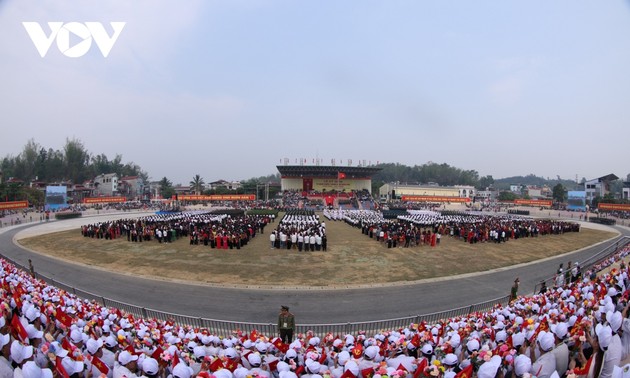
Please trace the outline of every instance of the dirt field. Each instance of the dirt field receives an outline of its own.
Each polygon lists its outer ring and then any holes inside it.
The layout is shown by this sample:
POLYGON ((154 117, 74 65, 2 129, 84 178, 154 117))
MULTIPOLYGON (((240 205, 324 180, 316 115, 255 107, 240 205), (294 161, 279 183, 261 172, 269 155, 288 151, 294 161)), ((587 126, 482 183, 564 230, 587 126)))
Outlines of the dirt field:
POLYGON ((515 240, 502 244, 486 243, 473 245, 445 236, 439 246, 432 248, 427 246, 390 249, 342 222, 328 221, 327 226, 329 247, 327 252, 304 252, 270 249, 268 235, 274 224, 265 228, 265 234, 259 234, 241 250, 216 250, 202 245, 190 246, 186 238, 170 244, 159 244, 155 241, 139 243, 128 242, 124 239, 110 240, 83 238, 78 229, 19 240, 20 244, 30 249, 62 259, 110 270, 153 278, 225 285, 301 287, 305 286, 338 287, 393 283, 489 270, 558 255, 579 249, 613 237, 615 233, 600 231, 584 228, 578 233, 515 240))

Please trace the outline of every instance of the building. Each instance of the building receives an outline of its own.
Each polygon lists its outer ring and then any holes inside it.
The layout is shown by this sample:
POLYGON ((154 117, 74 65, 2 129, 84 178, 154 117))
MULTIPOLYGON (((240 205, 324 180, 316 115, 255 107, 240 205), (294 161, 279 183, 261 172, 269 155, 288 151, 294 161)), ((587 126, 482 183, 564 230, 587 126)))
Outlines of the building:
POLYGON ((112 196, 118 194, 118 179, 117 174, 113 173, 108 174, 103 174, 99 175, 94 178, 94 194, 97 196, 112 196))
POLYGON ((630 200, 630 182, 623 182, 622 195, 622 199, 627 201, 630 200))
POLYGON ((240 181, 234 181, 230 182, 225 180, 220 179, 222 180, 215 181, 208 184, 207 185, 208 190, 215 190, 219 189, 234 190, 241 188, 241 184, 240 181))
POLYGON ((120 194, 130 200, 140 200, 145 199, 145 184, 143 179, 139 176, 125 176, 119 179, 119 190, 120 194))
POLYGON ((281 191, 292 190, 307 192, 315 191, 318 192, 332 192, 330 191, 344 192, 359 191, 366 190, 371 194, 372 176, 381 170, 381 168, 367 167, 337 166, 326 166, 282 165, 284 166, 276 166, 281 176, 281 191))
POLYGON ((442 197, 465 198, 473 198, 475 195, 475 188, 472 186, 464 186, 460 185, 454 186, 440 186, 436 184, 426 185, 416 185, 404 184, 396 182, 387 183, 379 188, 379 195, 381 202, 389 201, 395 199, 400 199, 404 196, 421 196, 442 197))
POLYGON ((594 198, 599 197, 603 197, 610 192, 610 186, 611 182, 619 179, 616 175, 612 174, 608 174, 608 175, 586 181, 584 184, 584 188, 586 193, 586 200, 588 204, 591 204, 594 198))

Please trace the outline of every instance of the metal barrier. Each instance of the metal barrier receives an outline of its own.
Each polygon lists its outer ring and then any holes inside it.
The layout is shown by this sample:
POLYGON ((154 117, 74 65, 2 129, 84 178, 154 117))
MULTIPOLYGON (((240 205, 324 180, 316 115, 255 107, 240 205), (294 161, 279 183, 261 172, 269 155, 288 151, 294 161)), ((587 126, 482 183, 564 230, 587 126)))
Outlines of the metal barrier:
MULTIPOLYGON (((276 333, 276 325, 271 323, 258 323, 227 321, 203 318, 165 312, 141 307, 103 297, 68 285, 40 274, 36 274, 36 278, 41 279, 50 284, 85 299, 99 303, 106 307, 113 307, 118 308, 137 317, 167 321, 196 328, 204 328, 216 335, 226 336, 240 332, 249 334, 254 329, 266 335, 272 335, 276 333)), ((407 317, 374 321, 324 324, 296 324, 296 333, 312 332, 317 336, 324 337, 327 333, 338 334, 355 334, 362 331, 372 334, 387 330, 404 328, 415 323, 425 322, 432 324, 448 319, 491 310, 497 305, 506 306, 510 300, 508 295, 483 302, 444 311, 407 317)), ((0 254, 0 256, 22 270, 29 271, 26 267, 0 254)), ((611 253, 605 253, 610 247, 595 256, 604 254, 607 258, 611 253)), ((626 238, 625 245, 630 242, 630 238, 626 238)))
MULTIPOLYGON (((596 254, 591 256, 582 262, 578 262, 582 273, 583 273, 590 269, 594 266, 599 264, 607 259, 622 249, 627 245, 630 244, 630 237, 626 236, 623 236, 618 239, 616 243, 612 244, 596 254)), ((547 287, 550 288, 555 286, 555 279, 557 275, 555 275, 543 280, 539 283, 535 284, 533 293, 537 294, 539 291, 543 282, 544 282, 547 287)))
MULTIPOLYGON (((271 323, 257 323, 228 321, 203 318, 165 312, 153 309, 149 309, 103 297, 93 293, 78 289, 49 277, 36 273, 36 278, 41 279, 51 285, 90 301, 94 301, 106 307, 114 307, 138 317, 163 321, 171 321, 178 324, 191 326, 197 328, 204 328, 216 335, 228 336, 238 332, 249 333, 254 329, 266 335, 272 335, 276 333, 276 325, 271 323)), ((509 302, 509 295, 482 302, 444 311, 407 317, 374 321, 324 324, 296 324, 296 333, 313 332, 315 336, 324 337, 327 333, 338 334, 355 334, 362 331, 372 334, 387 330, 404 328, 414 323, 426 322, 432 324, 448 319, 491 310, 497 305, 506 306, 509 302)), ((585 271, 602 262, 630 243, 630 237, 624 236, 619 238, 615 244, 611 245, 580 263, 581 269, 585 271)), ((0 258, 4 259, 23 271, 30 271, 27 267, 0 254, 0 258)), ((544 280, 552 286, 555 276, 544 280)), ((537 293, 539 288, 537 283, 533 293, 537 293)))

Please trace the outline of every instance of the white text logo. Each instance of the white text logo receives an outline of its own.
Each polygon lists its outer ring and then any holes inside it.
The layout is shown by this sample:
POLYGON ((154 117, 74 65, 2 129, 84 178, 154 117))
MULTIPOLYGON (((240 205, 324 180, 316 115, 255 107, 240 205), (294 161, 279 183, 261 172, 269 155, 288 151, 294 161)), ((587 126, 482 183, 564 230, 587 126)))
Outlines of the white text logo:
POLYGON ((103 56, 107 57, 127 22, 109 22, 114 34, 110 37, 104 27, 100 22, 87 22, 83 23, 75 22, 47 22, 51 31, 48 36, 38 22, 22 22, 41 57, 45 57, 54 40, 57 42, 57 46, 61 53, 68 57, 80 57, 86 54, 89 50, 93 39, 103 56), (71 32, 74 35, 73 39, 81 39, 70 47, 71 32))

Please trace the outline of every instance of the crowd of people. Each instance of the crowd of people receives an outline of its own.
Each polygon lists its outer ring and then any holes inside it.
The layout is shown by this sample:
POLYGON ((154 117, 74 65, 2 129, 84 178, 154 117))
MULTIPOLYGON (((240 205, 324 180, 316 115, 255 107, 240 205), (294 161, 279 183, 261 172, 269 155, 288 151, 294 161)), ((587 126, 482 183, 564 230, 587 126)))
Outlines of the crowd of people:
POLYGON ((325 222, 321 222, 318 216, 311 210, 292 210, 285 213, 284 217, 280 220, 277 227, 271 233, 269 237, 270 243, 272 249, 282 249, 302 251, 327 251, 328 240, 327 239, 325 222))
POLYGON ((630 321, 628 317, 630 290, 629 269, 624 265, 599 275, 593 274, 630 254, 630 248, 626 247, 588 271, 580 279, 532 296, 515 296, 508 306, 497 305, 491 311, 446 319, 431 324, 424 322, 371 334, 361 331, 355 334, 315 334, 310 331, 282 340, 274 335, 262 335, 254 329, 221 334, 168 321, 135 317, 119 309, 104 307, 94 301, 82 300, 73 294, 47 284, 4 260, 0 260, 0 377, 131 377, 296 378, 377 378, 550 377, 621 377, 620 366, 630 355, 630 321))
POLYGON ((449 236, 472 244, 480 242, 489 242, 502 243, 514 239, 533 237, 544 235, 558 235, 570 232, 579 232, 580 228, 579 223, 547 219, 537 219, 514 215, 474 214, 444 214, 431 210, 409 210, 395 219, 386 219, 381 211, 367 210, 324 210, 324 216, 333 221, 343 221, 352 226, 361 229, 362 233, 384 244, 389 248, 429 245, 434 247, 439 244, 442 236, 449 236))
POLYGON ((125 237, 129 242, 147 242, 170 243, 182 238, 188 238, 191 245, 202 245, 220 249, 239 249, 244 246, 259 233, 263 233, 266 225, 274 220, 274 215, 243 215, 233 216, 225 214, 216 214, 200 211, 166 214, 159 214, 133 219, 124 219, 98 222, 81 226, 81 234, 85 237, 112 240, 125 237))

